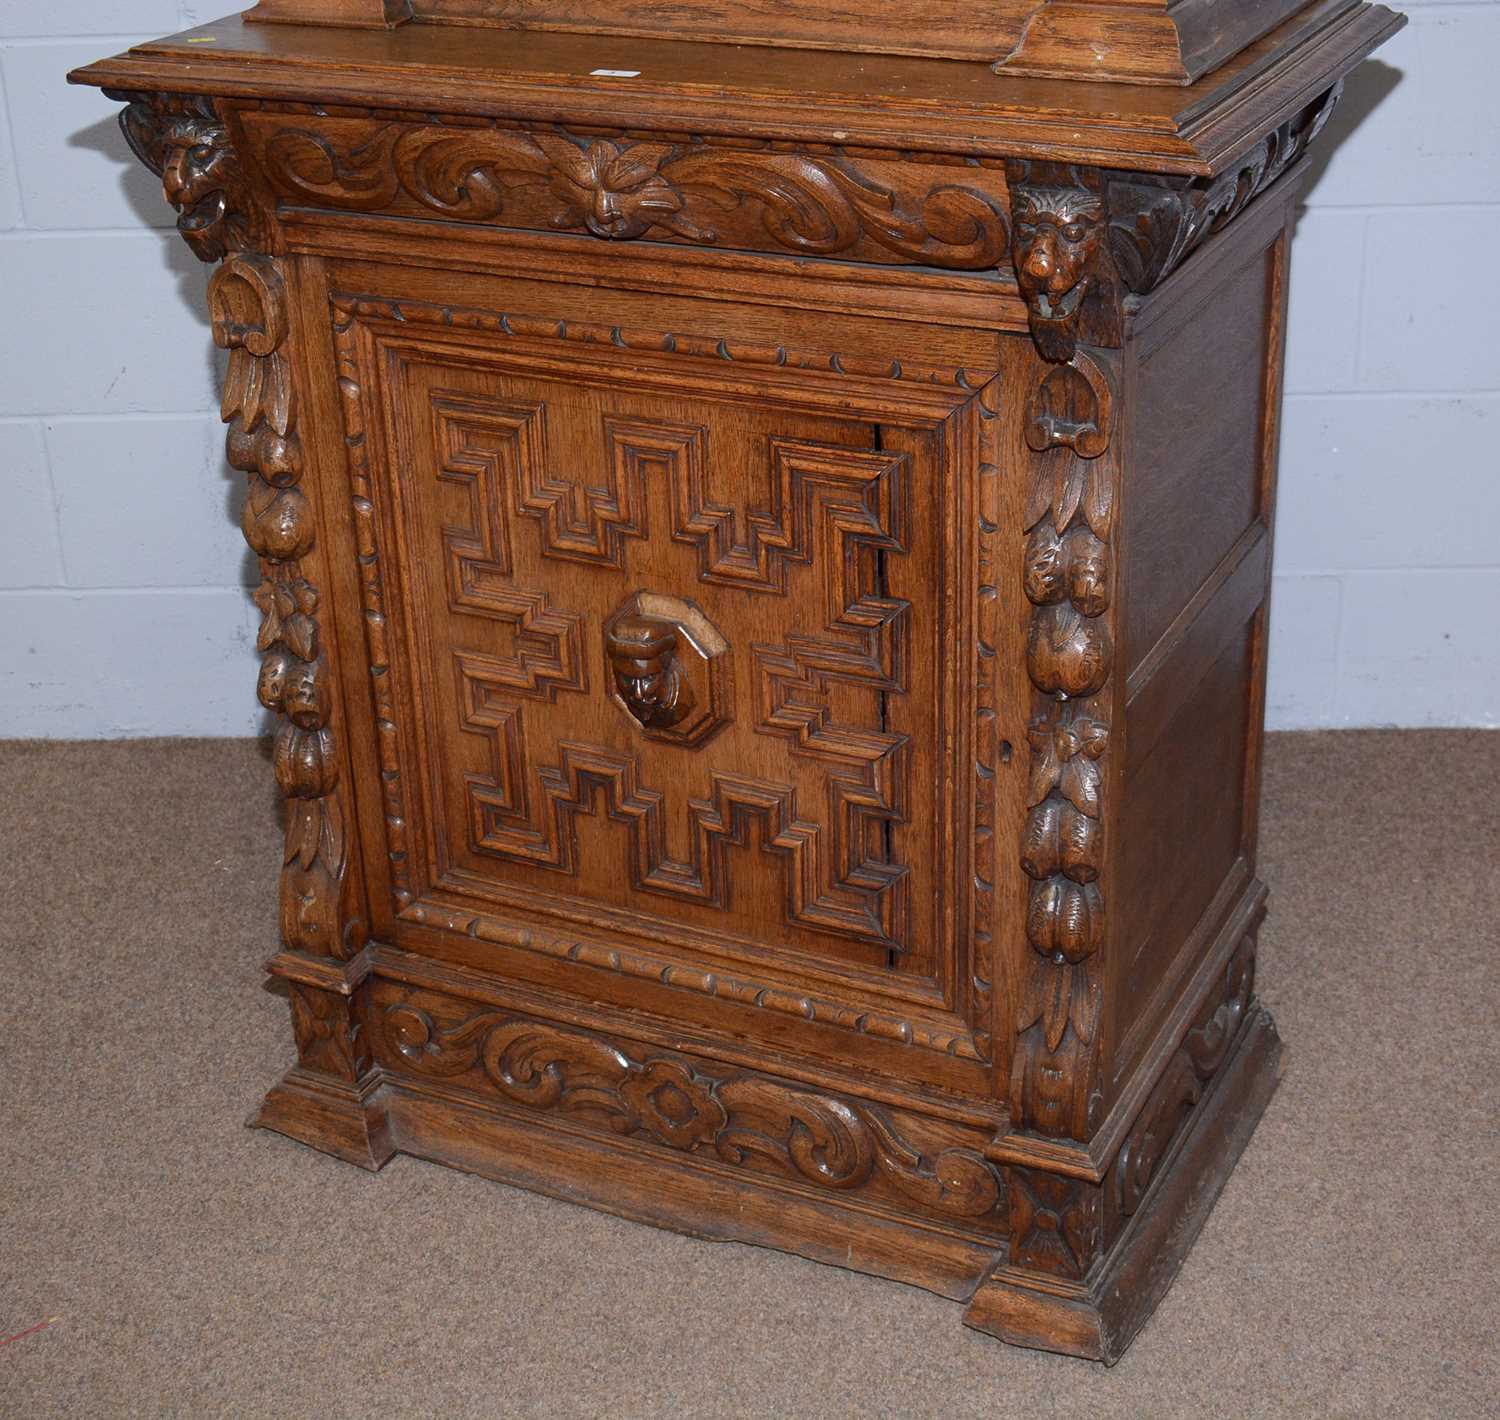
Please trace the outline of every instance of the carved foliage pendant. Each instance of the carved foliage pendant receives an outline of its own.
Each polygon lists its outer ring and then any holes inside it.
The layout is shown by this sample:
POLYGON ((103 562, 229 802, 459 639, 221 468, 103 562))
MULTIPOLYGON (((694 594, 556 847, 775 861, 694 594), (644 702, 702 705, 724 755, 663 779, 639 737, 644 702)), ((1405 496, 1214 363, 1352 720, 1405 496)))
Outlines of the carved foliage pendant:
POLYGON ((315 517, 303 487, 303 451, 298 432, 298 399, 291 356, 290 302, 282 262, 271 254, 271 224, 250 193, 227 126, 212 100, 195 96, 114 94, 129 101, 120 123, 131 149, 163 180, 164 196, 179 212, 178 230, 201 261, 222 263, 209 280, 209 301, 214 341, 230 355, 220 411, 228 426, 227 457, 249 480, 240 525, 260 562, 259 699, 281 718, 273 755, 277 782, 288 803, 281 905, 281 935, 287 948, 321 956, 348 957, 360 948, 362 926, 345 912, 343 900, 348 862, 346 818, 338 792, 339 758, 331 723, 330 680, 319 626, 320 594, 307 566, 315 544, 315 517))
POLYGON ((1031 883, 1025 926, 1028 963, 1020 985, 1011 1086, 1013 1125, 1053 1137, 1088 1139, 1097 1125, 1102 1099, 1096 1084, 1106 919, 1103 876, 1114 641, 1112 627, 1116 464, 1111 448, 1113 376, 1100 357, 1075 348, 1069 360, 1040 376, 1027 409, 1024 439, 1032 452, 1029 495, 1024 514, 1023 590, 1030 606, 1025 665, 1036 698, 1027 736, 1030 753, 1026 819, 1020 846, 1021 864, 1031 883))

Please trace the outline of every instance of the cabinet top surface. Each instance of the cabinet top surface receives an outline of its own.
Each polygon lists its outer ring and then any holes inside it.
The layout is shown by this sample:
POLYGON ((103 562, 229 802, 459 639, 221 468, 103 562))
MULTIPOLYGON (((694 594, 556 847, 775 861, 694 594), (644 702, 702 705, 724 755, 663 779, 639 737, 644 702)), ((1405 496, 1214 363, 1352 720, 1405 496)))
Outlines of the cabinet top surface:
POLYGON ((392 108, 609 127, 820 142, 848 146, 959 153, 979 158, 1026 156, 1164 172, 1215 174, 1264 133, 1337 81, 1404 22, 1385 6, 1320 0, 1195 84, 1183 87, 1091 83, 995 74, 986 64, 965 61, 627 37, 412 24, 393 31, 246 23, 237 16, 149 43, 74 72, 73 81, 128 91, 160 90, 235 98, 392 108))

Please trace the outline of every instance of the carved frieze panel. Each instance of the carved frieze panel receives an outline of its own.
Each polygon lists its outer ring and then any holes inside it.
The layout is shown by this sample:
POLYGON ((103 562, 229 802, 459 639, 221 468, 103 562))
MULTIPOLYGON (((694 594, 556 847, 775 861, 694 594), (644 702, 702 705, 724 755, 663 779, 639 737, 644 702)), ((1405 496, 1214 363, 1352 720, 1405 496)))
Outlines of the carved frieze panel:
POLYGON ((575 135, 556 129, 516 129, 458 120, 446 124, 250 111, 241 116, 250 149, 282 199, 290 204, 345 211, 422 215, 526 229, 586 233, 609 241, 648 240, 884 263, 906 263, 983 271, 1003 263, 1008 241, 1004 176, 997 169, 852 157, 835 151, 801 151, 774 144, 726 144, 575 135))
POLYGON ((939 1221, 997 1235, 1007 1222, 1000 1170, 982 1157, 983 1132, 916 1118, 832 1093, 503 1011, 478 1009, 460 1015, 460 1003, 428 993, 401 993, 379 986, 377 1057, 402 1077, 456 1084, 529 1111, 561 1114, 604 1134, 628 1138, 718 1165, 773 1175, 870 1205, 915 1209, 939 1221))

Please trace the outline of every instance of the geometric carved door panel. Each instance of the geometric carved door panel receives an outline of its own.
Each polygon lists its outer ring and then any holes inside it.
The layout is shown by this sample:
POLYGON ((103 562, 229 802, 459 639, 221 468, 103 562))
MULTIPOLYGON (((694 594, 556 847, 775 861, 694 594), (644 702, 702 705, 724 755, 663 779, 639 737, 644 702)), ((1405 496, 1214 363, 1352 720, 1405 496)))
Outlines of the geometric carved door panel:
POLYGON ((943 486, 946 439, 937 418, 886 427, 878 412, 816 406, 787 385, 756 391, 693 368, 674 380, 645 374, 627 350, 563 364, 503 343, 420 327, 406 303, 407 330, 362 340, 345 325, 340 354, 357 377, 370 515, 399 551, 381 559, 387 597, 399 577, 402 632, 388 650, 391 699, 411 721, 393 730, 414 762, 402 772, 424 807, 411 824, 407 892, 471 899, 580 928, 625 931, 686 952, 751 957, 774 978, 776 963, 852 970, 864 981, 941 978, 948 828, 938 792, 939 608, 917 571, 937 565, 934 490, 943 486))

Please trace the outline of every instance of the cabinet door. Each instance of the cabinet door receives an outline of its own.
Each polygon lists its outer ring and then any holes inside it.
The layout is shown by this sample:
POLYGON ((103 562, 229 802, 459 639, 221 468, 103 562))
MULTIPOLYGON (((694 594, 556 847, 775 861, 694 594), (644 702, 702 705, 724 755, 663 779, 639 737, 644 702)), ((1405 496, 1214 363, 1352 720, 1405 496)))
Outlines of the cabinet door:
MULTIPOLYGON (((978 412, 973 388, 865 350, 857 362, 651 331, 400 300, 336 296, 336 343, 348 416, 366 581, 378 597, 379 645, 371 644, 387 807, 393 936, 422 951, 434 924, 590 961, 645 960, 655 977, 739 969, 769 990, 819 985, 908 1000, 954 1020, 959 935, 967 923, 961 826, 972 810, 962 717, 970 696, 971 490, 978 412)), ((517 282, 506 304, 544 302, 517 282)))

